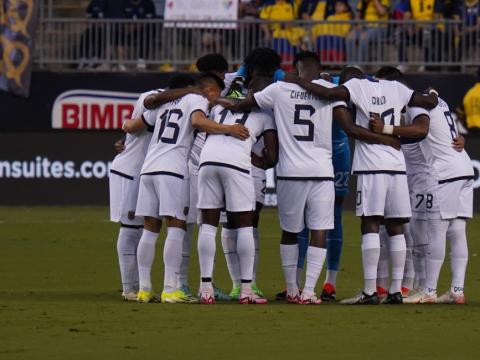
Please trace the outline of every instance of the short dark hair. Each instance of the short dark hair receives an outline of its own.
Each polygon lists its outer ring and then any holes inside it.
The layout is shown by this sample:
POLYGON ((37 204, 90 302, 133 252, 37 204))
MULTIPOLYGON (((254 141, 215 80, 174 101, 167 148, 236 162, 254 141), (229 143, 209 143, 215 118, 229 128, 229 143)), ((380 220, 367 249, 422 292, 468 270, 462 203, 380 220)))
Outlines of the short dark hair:
POLYGON ((365 75, 362 70, 356 67, 346 67, 344 68, 343 68, 340 74, 340 76, 339 83, 342 84, 350 80, 355 78, 360 79, 365 79, 365 75))
POLYGON ((404 77, 401 71, 398 69, 392 66, 385 66, 381 68, 375 73, 375 77, 379 79, 391 80, 404 81, 404 77))
POLYGON ((225 87, 225 85, 221 78, 214 74, 209 72, 205 72, 207 73, 203 73, 197 78, 196 83, 199 86, 205 86, 209 83, 215 82, 219 87, 222 91, 225 87))
POLYGON ((220 72, 224 72, 228 71, 228 63, 224 56, 220 54, 216 53, 211 53, 213 54, 208 54, 201 57, 197 60, 196 65, 197 69, 201 72, 210 72, 215 71, 220 72))
POLYGON ((244 63, 250 71, 254 69, 259 73, 263 75, 272 75, 276 70, 280 68, 281 57, 274 49, 263 47, 253 49, 245 58, 244 63))
POLYGON ((186 87, 195 85, 195 80, 192 76, 184 74, 174 75, 169 81, 168 86, 169 89, 173 89, 184 88, 186 87))
POLYGON ((254 92, 258 92, 262 90, 268 86, 273 83, 273 81, 272 77, 262 76, 254 76, 249 83, 248 88, 250 90, 254 92))
POLYGON ((299 61, 300 62, 304 60, 309 59, 316 61, 320 66, 320 59, 317 53, 310 51, 301 51, 295 55, 293 62, 293 66, 296 67, 299 61))

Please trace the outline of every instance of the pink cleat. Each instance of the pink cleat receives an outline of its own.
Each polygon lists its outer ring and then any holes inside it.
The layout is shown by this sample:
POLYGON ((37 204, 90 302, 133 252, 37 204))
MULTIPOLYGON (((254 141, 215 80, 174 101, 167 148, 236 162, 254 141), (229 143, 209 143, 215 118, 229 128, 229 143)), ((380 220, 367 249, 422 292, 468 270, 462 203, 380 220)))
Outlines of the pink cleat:
POLYGON ((267 299, 256 294, 251 291, 247 292, 243 292, 240 294, 239 303, 242 304, 267 304, 268 300, 267 299))
POLYGON ((304 290, 299 298, 298 303, 298 304, 307 305, 319 305, 323 302, 322 301, 321 299, 316 297, 315 293, 313 292, 306 291, 304 290))
POLYGON ((213 288, 205 288, 200 290, 200 303, 203 304, 207 305, 211 305, 215 304, 215 297, 213 288))

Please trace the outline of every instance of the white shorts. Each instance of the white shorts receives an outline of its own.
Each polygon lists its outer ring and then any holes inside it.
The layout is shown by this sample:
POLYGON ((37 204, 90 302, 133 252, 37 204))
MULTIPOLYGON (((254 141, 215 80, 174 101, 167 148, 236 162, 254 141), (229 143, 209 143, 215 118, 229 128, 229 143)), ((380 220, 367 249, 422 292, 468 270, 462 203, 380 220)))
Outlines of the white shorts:
POLYGON ((277 180, 277 189, 278 211, 282 230, 293 233, 298 233, 303 230, 305 226, 312 230, 328 230, 334 228, 334 208, 335 190, 333 181, 305 181, 277 180))
POLYGON ((407 179, 407 175, 397 174, 358 174, 357 183, 356 216, 381 216, 385 218, 410 218, 412 214, 407 179))
POLYGON ((255 201, 259 203, 263 204, 265 203, 266 183, 266 173, 264 169, 261 169, 254 166, 252 166, 252 170, 251 173, 254 181, 255 195, 255 201))
POLYGON ((167 175, 142 175, 140 179, 140 185, 136 212, 138 216, 146 216, 160 218, 167 216, 173 217, 182 220, 186 221, 188 213, 189 199, 189 183, 188 179, 182 179, 178 177, 167 175))
POLYGON ((189 163, 189 210, 187 218, 187 224, 195 224, 200 223, 200 213, 197 208, 198 194, 198 169, 189 163))
POLYGON ((473 214, 473 180, 459 180, 440 184, 432 178, 430 182, 427 195, 428 197, 426 205, 428 219, 439 219, 446 220, 460 217, 465 218, 472 218, 473 214))
POLYGON ((143 218, 136 216, 135 211, 137 202, 139 187, 139 176, 135 177, 132 179, 110 172, 109 181, 110 203, 110 217, 111 221, 121 223, 125 225, 143 225, 143 218))
POLYGON ((406 176, 409 189, 411 209, 412 211, 412 218, 422 220, 426 220, 427 218, 426 199, 427 201, 427 188, 429 175, 425 173, 419 173, 415 174, 406 176))
POLYGON ((249 173, 245 173, 228 167, 207 165, 199 168, 198 189, 198 198, 197 209, 217 209, 225 207, 227 211, 232 212, 254 211, 255 207, 255 199, 253 179, 249 173))

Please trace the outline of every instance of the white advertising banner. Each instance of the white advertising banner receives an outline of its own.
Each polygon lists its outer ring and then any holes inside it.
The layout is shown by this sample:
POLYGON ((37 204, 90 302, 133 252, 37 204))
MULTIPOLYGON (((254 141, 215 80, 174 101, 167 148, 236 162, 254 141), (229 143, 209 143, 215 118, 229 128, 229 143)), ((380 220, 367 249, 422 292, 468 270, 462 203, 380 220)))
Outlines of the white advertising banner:
MULTIPOLYGON (((180 21, 185 20, 192 21, 216 21, 229 20, 234 21, 238 19, 238 0, 167 0, 165 4, 165 11, 164 16, 165 20, 180 21)), ((206 28, 236 28, 236 23, 224 23, 220 22, 208 23, 170 23, 166 22, 165 27, 183 27, 206 28)))

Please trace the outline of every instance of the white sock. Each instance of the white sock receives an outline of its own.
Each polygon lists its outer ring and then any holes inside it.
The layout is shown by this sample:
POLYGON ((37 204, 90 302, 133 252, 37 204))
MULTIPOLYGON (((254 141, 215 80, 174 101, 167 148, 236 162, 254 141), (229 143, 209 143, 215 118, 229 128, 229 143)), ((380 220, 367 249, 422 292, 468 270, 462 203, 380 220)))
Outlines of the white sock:
POLYGON ((239 259, 240 267, 240 271, 242 283, 242 288, 247 287, 248 289, 248 285, 243 285, 246 284, 251 283, 253 271, 254 263, 255 251, 255 247, 253 235, 253 227, 244 227, 237 229, 237 251, 239 259))
POLYGON ((362 259, 364 278, 364 293, 371 295, 376 292, 376 286, 377 270, 380 253, 380 241, 378 233, 368 233, 363 235, 362 236, 362 242, 361 246, 362 252, 362 259))
POLYGON ((297 276, 297 266, 299 253, 297 244, 292 245, 288 245, 280 244, 280 249, 281 261, 288 293, 298 293, 297 276))
POLYGON ((405 239, 406 243, 406 255, 404 273, 402 283, 402 288, 413 289, 415 274, 413 262, 413 251, 414 241, 410 231, 410 224, 408 223, 403 225, 405 239))
POLYGON ((391 265, 392 269, 391 274, 391 283, 389 291, 390 295, 401 291, 401 287, 404 274, 405 263, 407 247, 406 249, 406 241, 403 234, 389 237, 389 244, 391 265))
POLYGON ((206 224, 202 224, 199 231, 198 244, 197 244, 199 260, 200 268, 200 275, 203 283, 212 282, 214 263, 216 248, 216 242, 215 240, 217 229, 218 228, 211 225, 206 224))
POLYGON ((187 230, 185 234, 182 246, 182 258, 180 267, 180 271, 177 276, 177 286, 179 287, 184 286, 188 286, 188 273, 191 248, 192 239, 195 226, 195 224, 187 224, 187 230))
POLYGON ((126 292, 135 290, 135 287, 138 280, 137 249, 140 238, 138 229, 134 228, 120 227, 117 243, 117 251, 121 276, 123 291, 126 292))
POLYGON ((415 281, 414 288, 425 288, 426 276, 426 253, 428 244, 427 231, 427 221, 419 219, 413 218, 410 221, 410 232, 413 239, 414 245, 412 253, 413 263, 415 275, 415 281))
POLYGON ((447 238, 450 242, 450 246, 451 250, 450 254, 452 278, 451 288, 452 292, 459 293, 463 293, 464 283, 466 270, 468 259, 468 250, 466 234, 466 221, 463 219, 455 219, 451 221, 447 234, 447 238))
POLYGON ((304 291, 310 292, 314 292, 315 287, 321 272, 326 256, 326 249, 312 246, 309 246, 307 250, 306 259, 307 266, 306 269, 306 279, 304 289, 304 291))
POLYGON ((436 292, 439 275, 445 258, 446 236, 447 231, 450 222, 447 220, 428 220, 428 247, 426 259, 426 290, 428 294, 432 294, 436 292))
POLYGON ((237 252, 237 231, 234 229, 228 229, 222 226, 221 237, 222 245, 225 256, 226 261, 228 270, 232 281, 232 287, 240 286, 240 277, 241 279, 240 271, 240 267, 239 260, 237 252))
POLYGON ((380 287, 386 291, 388 291, 389 283, 390 283, 389 278, 390 273, 389 268, 390 261, 389 260, 389 248, 388 235, 386 231, 385 226, 381 225, 379 234, 380 244, 380 251, 379 260, 377 268, 377 282, 376 286, 380 287))
POLYGON ((339 271, 333 270, 327 270, 326 276, 325 283, 329 283, 336 287, 336 280, 338 272, 339 271))
POLYGON ((252 283, 256 283, 256 277, 258 268, 259 260, 259 254, 260 246, 259 241, 260 241, 258 228, 253 227, 253 235, 255 248, 254 263, 252 278, 252 283))
POLYGON ((144 229, 141 236, 137 250, 137 256, 139 275, 139 286, 141 290, 149 291, 152 290, 151 277, 151 270, 155 254, 155 246, 159 233, 155 233, 148 230, 144 229))
POLYGON ((167 230, 167 236, 165 242, 163 256, 165 270, 164 271, 164 292, 173 292, 177 287, 177 274, 179 273, 182 259, 182 253, 183 241, 186 232, 182 228, 170 227, 167 230))

